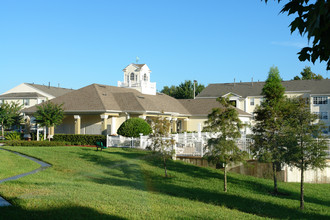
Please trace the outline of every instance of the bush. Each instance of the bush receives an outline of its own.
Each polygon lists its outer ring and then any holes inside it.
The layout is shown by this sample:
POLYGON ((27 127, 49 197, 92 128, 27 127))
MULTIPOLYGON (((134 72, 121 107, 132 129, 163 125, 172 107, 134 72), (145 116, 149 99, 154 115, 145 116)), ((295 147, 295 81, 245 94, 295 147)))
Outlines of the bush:
POLYGON ((56 141, 69 142, 73 145, 95 145, 97 141, 102 141, 105 146, 106 142, 106 136, 104 135, 93 135, 75 134, 55 134, 53 137, 53 141, 56 141))
POLYGON ((127 137, 137 137, 141 136, 138 134, 143 133, 143 135, 147 135, 151 133, 152 131, 152 130, 149 124, 144 120, 140 118, 131 118, 122 123, 117 132, 120 135, 127 137))
POLYGON ((4 143, 8 146, 63 146, 70 145, 70 143, 69 142, 53 141, 27 141, 11 140, 4 143))
POLYGON ((5 139, 8 140, 21 140, 21 133, 14 131, 15 132, 10 132, 5 134, 5 139))

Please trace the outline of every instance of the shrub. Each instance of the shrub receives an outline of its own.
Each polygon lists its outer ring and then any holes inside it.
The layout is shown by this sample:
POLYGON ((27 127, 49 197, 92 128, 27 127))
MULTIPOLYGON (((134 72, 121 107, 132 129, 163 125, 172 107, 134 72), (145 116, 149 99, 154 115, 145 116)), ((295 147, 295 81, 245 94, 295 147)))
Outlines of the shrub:
POLYGON ((21 140, 21 134, 19 132, 13 131, 15 132, 12 132, 5 134, 5 139, 10 140, 21 140))
POLYGON ((143 135, 147 135, 151 133, 152 131, 152 130, 149 124, 144 120, 140 118, 131 118, 122 123, 117 132, 120 135, 128 137, 139 137, 139 133, 143 133, 143 135))
POLYGON ((71 142, 72 145, 95 145, 97 141, 102 141, 105 146, 106 140, 106 136, 104 135, 93 135, 75 134, 55 134, 53 137, 53 141, 71 142))
POLYGON ((70 143, 68 142, 54 141, 48 142, 50 141, 25 141, 15 140, 11 140, 4 143, 8 146, 63 146, 70 145, 70 143))

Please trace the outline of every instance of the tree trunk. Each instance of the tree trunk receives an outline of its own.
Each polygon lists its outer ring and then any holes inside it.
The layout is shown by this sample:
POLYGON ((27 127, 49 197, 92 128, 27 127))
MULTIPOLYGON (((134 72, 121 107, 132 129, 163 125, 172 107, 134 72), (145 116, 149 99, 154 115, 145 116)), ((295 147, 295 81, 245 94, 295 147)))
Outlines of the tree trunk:
POLYGON ((3 123, 1 127, 2 129, 2 136, 4 139, 4 128, 3 123))
POLYGON ((50 127, 48 127, 48 139, 50 142, 50 127))
POLYGON ((304 208, 304 171, 303 162, 302 160, 301 173, 301 180, 300 195, 300 209, 303 210, 304 208))
POLYGON ((224 192, 227 192, 227 168, 226 170, 227 165, 225 163, 224 168, 224 192))
POLYGON ((167 176, 167 171, 166 162, 166 158, 165 157, 163 158, 164 162, 163 160, 164 165, 165 175, 166 178, 167 176))
POLYGON ((273 173, 274 187, 274 194, 278 194, 277 177, 276 175, 277 173, 277 171, 275 162, 273 162, 273 173))

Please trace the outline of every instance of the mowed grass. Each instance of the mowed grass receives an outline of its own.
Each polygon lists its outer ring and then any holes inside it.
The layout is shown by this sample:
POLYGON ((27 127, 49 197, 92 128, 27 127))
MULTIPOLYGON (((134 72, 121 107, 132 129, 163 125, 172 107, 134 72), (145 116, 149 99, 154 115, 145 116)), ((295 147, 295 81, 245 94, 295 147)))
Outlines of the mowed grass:
POLYGON ((265 218, 308 219, 330 219, 330 189, 329 184, 306 184, 305 211, 299 211, 299 183, 279 183, 279 190, 288 195, 278 196, 271 196, 272 181, 230 173, 228 177, 229 185, 229 192, 223 193, 223 175, 221 171, 208 168, 202 168, 176 161, 169 161, 168 166, 169 178, 164 178, 164 172, 161 161, 149 152, 130 149, 109 149, 96 152, 94 148, 70 147, 9 147, 7 148, 38 158, 54 166, 43 171, 17 180, 4 183, 0 185, 0 195, 10 201, 15 207, 0 207, 0 219, 113 219, 193 219, 197 218, 206 219, 252 219, 265 218))
POLYGON ((10 152, 2 150, 0 150, 0 180, 3 179, 32 171, 33 170, 39 168, 38 164, 28 159, 19 156, 10 152))

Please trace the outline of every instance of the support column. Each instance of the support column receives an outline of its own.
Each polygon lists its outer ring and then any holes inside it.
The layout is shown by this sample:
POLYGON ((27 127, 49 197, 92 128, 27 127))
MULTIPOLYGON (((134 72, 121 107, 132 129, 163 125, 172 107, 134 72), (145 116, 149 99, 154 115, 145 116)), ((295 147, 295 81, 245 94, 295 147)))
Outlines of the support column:
POLYGON ((177 131, 177 118, 173 118, 172 121, 172 132, 176 133, 177 131))
POLYGON ((166 117, 166 121, 168 121, 165 123, 169 123, 168 132, 170 135, 171 133, 171 126, 172 128, 171 123, 171 119, 173 118, 169 117, 166 117))
POLYGON ((184 131, 188 131, 188 123, 189 119, 187 117, 185 120, 184 118, 183 125, 183 129, 184 131))
POLYGON ((116 117, 112 116, 111 119, 111 135, 116 135, 117 134, 116 123, 116 117))
POLYGON ((103 135, 107 135, 107 123, 108 115, 103 115, 105 114, 101 115, 100 116, 102 120, 102 124, 101 133, 103 135))
POLYGON ((54 131, 54 126, 50 127, 50 134, 49 135, 53 136, 55 132, 54 131))
POLYGON ((81 119, 80 115, 74 115, 75 123, 75 134, 80 134, 81 124, 81 119))

